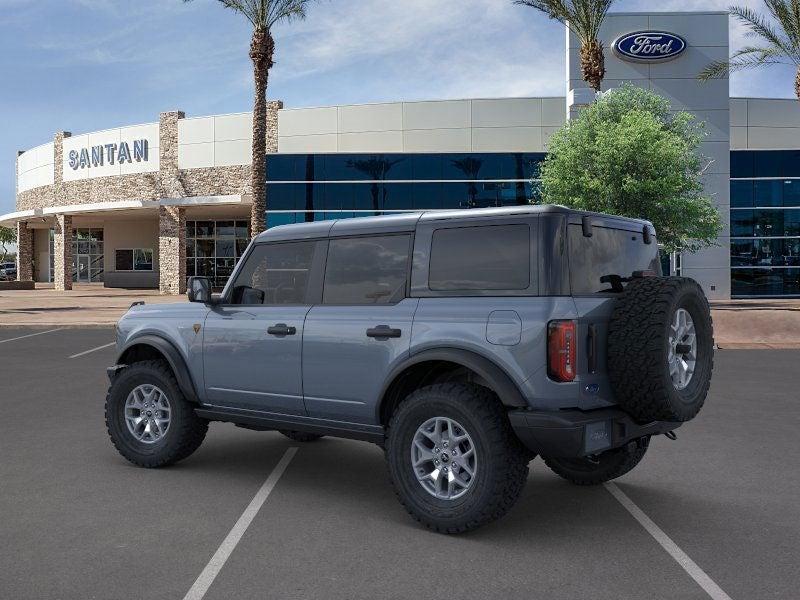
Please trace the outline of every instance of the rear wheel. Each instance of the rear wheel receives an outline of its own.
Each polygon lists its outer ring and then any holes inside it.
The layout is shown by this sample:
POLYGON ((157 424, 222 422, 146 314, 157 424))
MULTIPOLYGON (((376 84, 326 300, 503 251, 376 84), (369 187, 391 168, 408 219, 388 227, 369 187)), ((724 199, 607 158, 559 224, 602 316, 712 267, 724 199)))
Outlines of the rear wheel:
POLYGON ((650 437, 646 436, 630 442, 622 447, 610 450, 594 456, 578 458, 544 458, 545 463, 554 473, 571 482, 578 485, 597 485, 619 477, 631 471, 643 458, 649 445, 650 437))
POLYGON ((292 440, 299 442, 307 442, 314 441, 323 437, 323 435, 303 432, 290 430, 279 430, 281 434, 292 440))
POLYGON ((511 508, 519 497, 527 478, 529 457, 513 433, 503 406, 492 392, 480 386, 455 383, 431 385, 414 392, 401 404, 392 417, 387 432, 386 452, 390 474, 398 498, 413 518, 434 531, 445 533, 459 533, 471 530, 501 517, 511 508))
POLYGON ((162 361, 152 360, 135 363, 127 367, 116 376, 108 392, 105 407, 105 418, 108 432, 112 442, 122 456, 136 465, 151 468, 170 465, 191 455, 201 444, 207 432, 208 422, 195 414, 193 405, 185 399, 168 365, 162 361))

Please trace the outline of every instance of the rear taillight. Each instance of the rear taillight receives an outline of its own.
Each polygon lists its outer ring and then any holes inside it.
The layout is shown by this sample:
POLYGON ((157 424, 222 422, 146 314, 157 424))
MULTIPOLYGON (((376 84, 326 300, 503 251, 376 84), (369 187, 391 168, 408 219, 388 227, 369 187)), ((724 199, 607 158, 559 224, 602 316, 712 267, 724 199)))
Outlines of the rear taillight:
POLYGON ((549 322, 548 327, 548 374, 551 379, 561 382, 568 382, 575 380, 576 346, 576 326, 575 321, 563 320, 549 322))

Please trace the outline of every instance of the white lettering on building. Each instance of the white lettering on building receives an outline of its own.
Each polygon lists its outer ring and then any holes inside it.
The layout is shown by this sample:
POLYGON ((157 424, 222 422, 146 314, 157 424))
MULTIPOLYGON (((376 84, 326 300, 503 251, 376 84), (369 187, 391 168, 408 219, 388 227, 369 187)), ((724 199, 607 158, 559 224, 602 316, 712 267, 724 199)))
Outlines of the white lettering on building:
POLYGON ((147 162, 149 158, 149 147, 147 139, 133 140, 133 147, 132 151, 129 143, 124 141, 119 144, 113 143, 75 150, 71 150, 68 155, 68 164, 74 170, 103 166, 105 164, 111 165, 138 162, 147 162))

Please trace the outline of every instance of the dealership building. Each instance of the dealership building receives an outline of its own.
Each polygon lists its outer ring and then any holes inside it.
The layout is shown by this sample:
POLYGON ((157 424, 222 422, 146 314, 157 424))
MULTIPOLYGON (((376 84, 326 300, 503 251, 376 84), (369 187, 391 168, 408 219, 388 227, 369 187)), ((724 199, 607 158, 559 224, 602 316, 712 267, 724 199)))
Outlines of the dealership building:
MULTIPOLYGON (((164 293, 182 293, 188 275, 208 275, 218 287, 224 284, 249 241, 251 136, 251 113, 192 117, 174 111, 161 113, 157 122, 75 135, 65 132, 17 156, 16 212, 0 215, 0 224, 18 228, 18 279, 53 283, 56 289, 70 289, 75 281, 115 287, 158 288, 164 293)), ((476 99, 403 102, 290 109, 277 101, 269 102, 267 144, 267 225, 410 211, 525 204, 536 201, 538 165, 546 156, 548 137, 594 98, 579 75, 578 41, 567 31, 565 93, 562 97, 476 99)), ((730 97, 727 78, 701 83, 695 78, 704 65, 729 56, 729 24, 726 12, 610 13, 600 35, 606 46, 606 90, 627 81, 666 96, 674 110, 688 110, 707 124, 701 151, 710 161, 703 177, 705 191, 719 209, 725 224, 716 246, 670 259, 671 271, 697 279, 711 298, 800 296, 800 104, 795 100, 730 97)))

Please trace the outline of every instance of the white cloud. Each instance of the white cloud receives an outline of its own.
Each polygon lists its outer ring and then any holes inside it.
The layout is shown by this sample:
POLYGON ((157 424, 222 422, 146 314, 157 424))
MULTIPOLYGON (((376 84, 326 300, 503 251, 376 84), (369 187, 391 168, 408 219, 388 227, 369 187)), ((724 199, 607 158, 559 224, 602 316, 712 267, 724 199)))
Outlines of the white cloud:
POLYGON ((527 9, 502 0, 412 0, 390 3, 380 0, 362 0, 358 3, 343 1, 316 4, 310 9, 308 20, 277 29, 277 61, 273 82, 279 87, 296 85, 305 80, 351 69, 361 69, 366 100, 384 97, 389 90, 398 92, 402 98, 550 94, 564 94, 563 28, 527 9))

